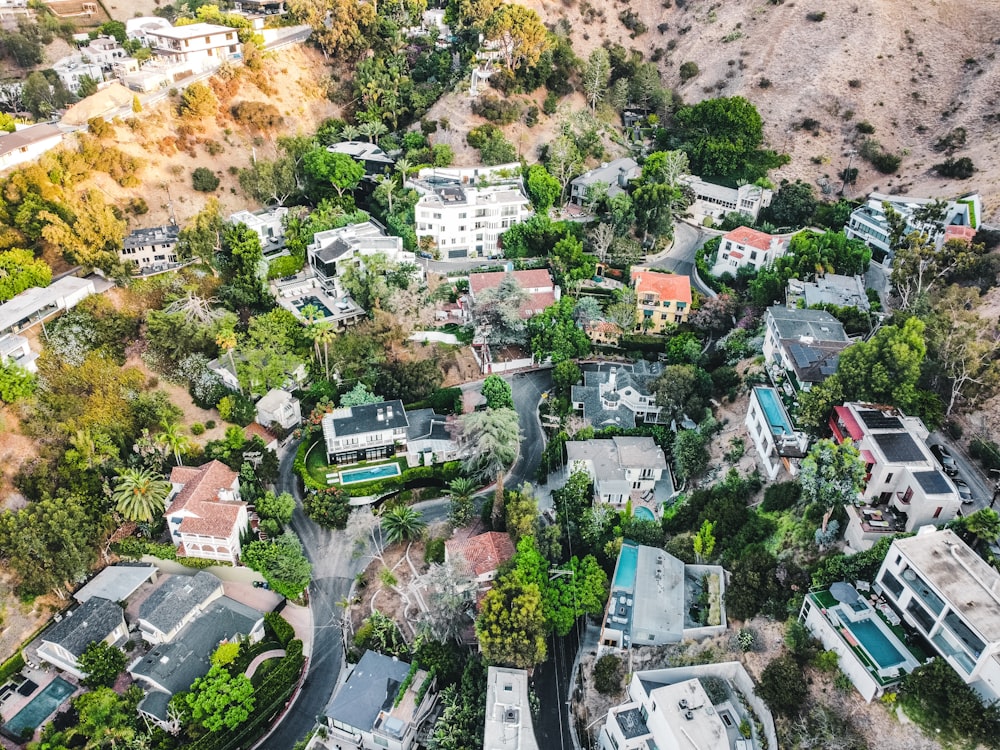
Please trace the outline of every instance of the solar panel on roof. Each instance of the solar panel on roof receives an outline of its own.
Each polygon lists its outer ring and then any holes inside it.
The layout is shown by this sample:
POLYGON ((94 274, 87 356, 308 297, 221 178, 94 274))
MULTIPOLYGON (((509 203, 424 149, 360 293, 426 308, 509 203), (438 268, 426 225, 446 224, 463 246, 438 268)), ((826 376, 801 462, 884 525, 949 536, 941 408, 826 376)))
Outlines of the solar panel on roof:
POLYGON ((905 432, 896 433, 878 433, 872 436, 881 449, 888 461, 901 463, 924 460, 925 456, 923 452, 910 434, 905 432))
POLYGON ((788 350, 798 367, 804 369, 808 367, 820 358, 820 352, 813 348, 799 343, 794 343, 788 346, 788 350))
POLYGON ((885 414, 876 410, 859 410, 858 414, 860 418, 869 429, 903 429, 902 421, 897 417, 885 414))
POLYGON ((943 494, 952 492, 952 488, 947 480, 941 472, 937 470, 916 472, 913 475, 926 494, 943 494))

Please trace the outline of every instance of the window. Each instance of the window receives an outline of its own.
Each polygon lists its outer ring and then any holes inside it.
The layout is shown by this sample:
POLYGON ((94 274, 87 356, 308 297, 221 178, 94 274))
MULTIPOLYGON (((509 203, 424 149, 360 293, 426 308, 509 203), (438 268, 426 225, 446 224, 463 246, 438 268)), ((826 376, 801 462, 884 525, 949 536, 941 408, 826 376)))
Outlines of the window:
POLYGON ((681 315, 675 315, 674 317, 674 321, 675 323, 679 323, 683 322, 683 316, 681 315))
POLYGON ((757 257, 757 251, 751 251, 750 258, 752 261, 756 261, 757 257))
POLYGON ((937 507, 933 515, 934 520, 935 519, 939 518, 940 515, 943 509, 942 507, 937 507))
POLYGON ((891 482, 893 477, 893 472, 892 474, 891 472, 887 474, 886 479, 886 483, 890 483, 891 482))
POLYGON ((466 212, 462 212, 458 214, 458 218, 461 219, 465 219, 467 218, 467 214, 466 212))
POLYGON ((661 313, 660 319, 662 320, 666 320, 668 316, 667 313, 661 313))

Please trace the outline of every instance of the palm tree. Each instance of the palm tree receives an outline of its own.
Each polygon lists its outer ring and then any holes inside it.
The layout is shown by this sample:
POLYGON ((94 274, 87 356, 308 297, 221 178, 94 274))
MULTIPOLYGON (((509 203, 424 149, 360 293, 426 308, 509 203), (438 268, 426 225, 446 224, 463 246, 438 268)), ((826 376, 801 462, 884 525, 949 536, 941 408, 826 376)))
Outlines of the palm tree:
POLYGON ((382 122, 377 120, 373 120, 362 123, 358 128, 359 134, 366 137, 372 144, 377 145, 379 137, 388 132, 388 127, 382 122))
POLYGON ((989 508, 984 508, 963 519, 963 524, 966 532, 978 542, 993 543, 1000 537, 1000 514, 989 508))
POLYGON ((412 169, 412 165, 406 158, 402 157, 394 164, 395 170, 400 174, 401 185, 405 187, 405 183, 409 170, 412 169))
POLYGON ((412 540, 418 538, 427 524, 424 520, 421 513, 408 506, 397 506, 384 512, 381 518, 381 528, 386 541, 393 543, 412 540))
POLYGON ((327 323, 318 323, 313 328, 311 332, 314 343, 314 351, 317 362, 321 363, 323 367, 326 379, 330 380, 329 355, 329 347, 336 336, 335 330, 327 323))
POLYGON ((476 482, 470 478, 460 476, 452 480, 448 486, 448 494, 451 500, 451 504, 449 512, 449 520, 456 526, 463 526, 470 521, 472 513, 472 498, 476 488, 476 482))
MULTIPOLYGON (((232 368, 234 375, 237 375, 237 370, 234 358, 233 352, 237 345, 237 337, 233 330, 219 332, 216 338, 216 343, 223 352, 228 352, 230 364, 232 368)), ((241 387, 239 392, 243 393, 241 387)))
POLYGON ((474 448, 474 453, 464 462, 466 471, 486 481, 497 480, 492 514, 495 521, 503 517, 503 484, 504 474, 516 460, 521 436, 517 412, 512 409, 505 408, 493 409, 488 408, 484 411, 473 412, 462 417, 460 422, 463 435, 467 443, 474 448))
POLYGON ((180 432, 180 425, 176 422, 171 422, 164 420, 160 422, 161 431, 154 438, 155 442, 171 451, 175 458, 176 465, 183 465, 182 456, 191 446, 191 442, 185 435, 180 432))
POLYGON ((138 522, 151 522, 163 511, 166 499, 172 490, 172 484, 161 475, 146 469, 125 468, 118 471, 117 485, 111 496, 116 503, 116 509, 128 520, 138 522))

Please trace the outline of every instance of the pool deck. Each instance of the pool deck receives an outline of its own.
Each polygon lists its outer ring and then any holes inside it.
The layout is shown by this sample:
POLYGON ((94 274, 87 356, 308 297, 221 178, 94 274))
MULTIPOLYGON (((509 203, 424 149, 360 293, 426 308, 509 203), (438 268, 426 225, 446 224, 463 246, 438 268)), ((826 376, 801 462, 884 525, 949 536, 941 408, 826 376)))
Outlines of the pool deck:
MULTIPOLYGON (((62 673, 52 667, 37 669, 26 666, 20 672, 37 684, 37 688, 28 696, 23 696, 15 692, 0 705, 0 714, 4 724, 12 719, 50 684, 58 677, 80 689, 77 682, 72 676, 62 673)), ((10 748, 22 747, 6 738, 2 738, 2 746, 10 748)), ((75 691, 63 701, 66 702, 79 691, 75 691)))

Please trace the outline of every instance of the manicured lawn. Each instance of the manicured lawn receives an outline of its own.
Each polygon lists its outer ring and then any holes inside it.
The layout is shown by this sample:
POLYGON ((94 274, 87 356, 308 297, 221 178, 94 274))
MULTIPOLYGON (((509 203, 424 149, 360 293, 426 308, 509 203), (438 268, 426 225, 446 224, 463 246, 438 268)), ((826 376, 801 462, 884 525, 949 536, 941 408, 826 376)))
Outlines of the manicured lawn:
POLYGON ((368 462, 360 462, 342 466, 328 465, 326 457, 325 446, 322 439, 318 439, 309 449, 306 456, 306 468, 310 475, 315 481, 325 485, 331 484, 327 479, 327 474, 346 469, 362 468, 368 466, 377 465, 394 461, 398 464, 401 472, 407 470, 407 465, 405 457, 368 462))

